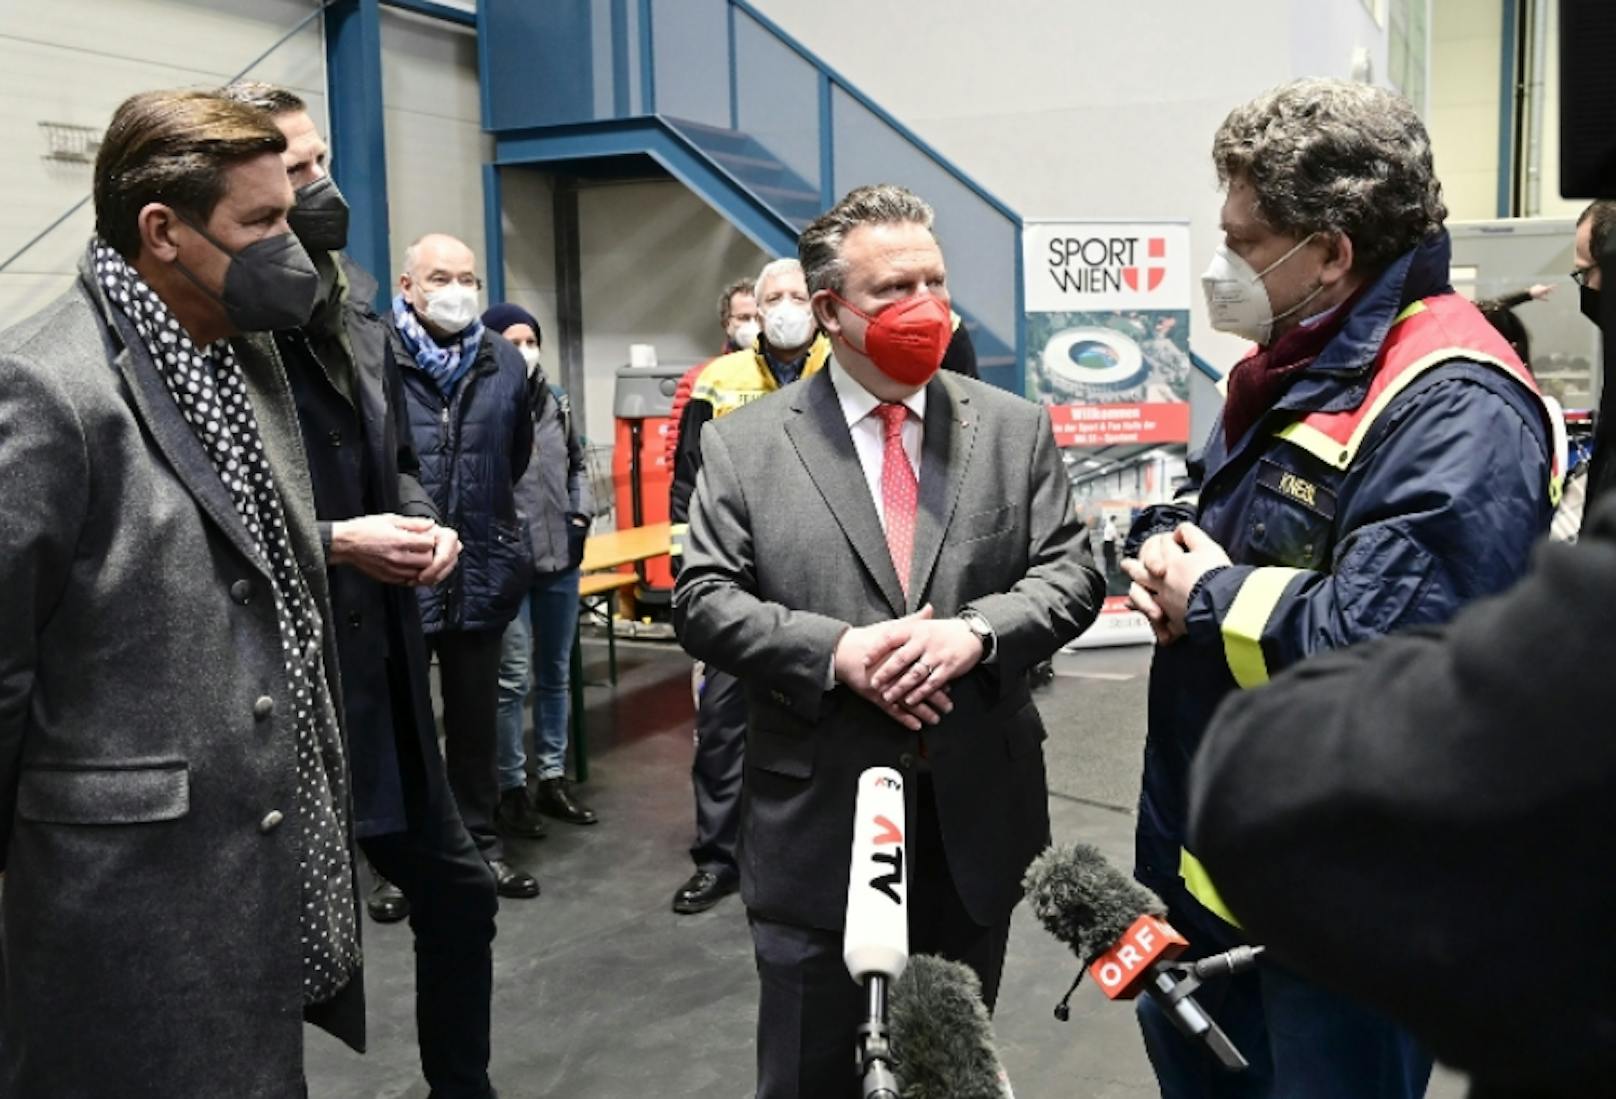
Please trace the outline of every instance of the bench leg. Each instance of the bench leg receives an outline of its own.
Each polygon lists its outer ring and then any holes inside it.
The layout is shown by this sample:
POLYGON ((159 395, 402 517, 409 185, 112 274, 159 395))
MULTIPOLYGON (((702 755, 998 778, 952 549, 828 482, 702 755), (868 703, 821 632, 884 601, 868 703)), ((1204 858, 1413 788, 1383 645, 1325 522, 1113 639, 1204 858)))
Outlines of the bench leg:
POLYGON ((607 611, 607 619, 609 678, 611 685, 615 687, 618 681, 618 675, 615 646, 615 628, 608 604, 607 611))
POLYGON ((572 744, 576 781, 583 784, 588 778, 588 759, 583 670, 581 651, 581 630, 575 630, 570 657, 571 673, 570 677, 572 720, 572 744))

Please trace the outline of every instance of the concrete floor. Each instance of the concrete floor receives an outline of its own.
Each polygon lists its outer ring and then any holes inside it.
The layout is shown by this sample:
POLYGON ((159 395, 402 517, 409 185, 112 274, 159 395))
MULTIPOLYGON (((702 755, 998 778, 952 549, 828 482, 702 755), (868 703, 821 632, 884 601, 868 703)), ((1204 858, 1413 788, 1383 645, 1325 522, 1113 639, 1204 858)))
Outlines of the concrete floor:
MULTIPOLYGON (((580 791, 603 819, 592 829, 553 824, 548 839, 511 842, 512 860, 538 873, 544 893, 537 901, 504 901, 496 950, 492 1075, 503 1099, 626 1099, 630 1097, 741 1099, 752 1094, 756 982, 744 913, 736 897, 699 916, 676 917, 668 908, 673 891, 692 870, 687 855, 693 811, 688 772, 692 749, 689 662, 673 646, 619 642, 620 683, 607 688, 604 645, 586 644, 592 781, 580 791)), ((1144 1099, 1157 1093, 1129 1008, 1109 1002, 1087 981, 1073 999, 1070 1023, 1061 1024, 1050 1013, 1077 970, 1076 960, 1023 909, 1016 916, 995 1027, 1002 1058, 1020 1098, 1144 1099)), ((1130 864, 1149 649, 1095 650, 1057 658, 1057 681, 1038 695, 1047 726, 1052 828, 1056 840, 1093 842, 1124 868, 1130 864)), ((414 1047, 412 970, 408 926, 366 923, 365 939, 372 1051, 360 1058, 314 1029, 308 1029, 308 1069, 312 1099, 425 1099, 414 1047)), ((1462 1079, 1439 1072, 1430 1099, 1459 1099, 1462 1079)))

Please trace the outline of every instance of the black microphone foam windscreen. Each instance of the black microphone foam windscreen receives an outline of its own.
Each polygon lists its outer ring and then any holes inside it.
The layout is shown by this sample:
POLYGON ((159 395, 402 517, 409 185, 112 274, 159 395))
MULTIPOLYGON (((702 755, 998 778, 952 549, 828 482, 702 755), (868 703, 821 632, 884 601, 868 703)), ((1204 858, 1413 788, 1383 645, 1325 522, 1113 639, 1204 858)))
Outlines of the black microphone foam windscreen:
POLYGON ((1008 1093, 994 1044, 993 1033, 976 974, 963 964, 927 955, 913 956, 892 992, 889 1009, 891 1042, 903 1099, 996 1099, 1008 1093))
POLYGON ((1050 933, 1069 946, 1084 965, 1117 942, 1141 914, 1164 916, 1167 910, 1161 899, 1116 868, 1093 845, 1052 845, 1029 868, 1023 881, 1034 912, 1050 933))

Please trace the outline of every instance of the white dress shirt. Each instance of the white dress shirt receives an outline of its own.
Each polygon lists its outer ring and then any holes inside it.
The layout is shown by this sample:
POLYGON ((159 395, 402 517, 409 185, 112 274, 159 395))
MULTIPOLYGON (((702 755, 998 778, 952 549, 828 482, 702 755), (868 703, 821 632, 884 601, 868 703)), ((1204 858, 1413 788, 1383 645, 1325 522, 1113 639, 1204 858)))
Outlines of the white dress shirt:
MULTIPOLYGON (((883 401, 871 393, 840 365, 833 356, 829 361, 829 374, 852 438, 878 518, 885 530, 884 502, 881 484, 885 449, 885 428, 883 420, 874 412, 883 401)), ((902 428, 902 445, 919 483, 927 391, 923 387, 902 402, 909 411, 902 428)))

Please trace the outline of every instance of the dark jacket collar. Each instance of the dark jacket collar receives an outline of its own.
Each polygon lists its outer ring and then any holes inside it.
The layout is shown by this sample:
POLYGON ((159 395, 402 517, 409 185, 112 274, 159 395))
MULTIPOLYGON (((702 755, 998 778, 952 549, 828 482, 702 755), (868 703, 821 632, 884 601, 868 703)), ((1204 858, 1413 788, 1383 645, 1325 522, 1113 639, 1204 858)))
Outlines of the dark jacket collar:
POLYGON ((1317 358, 1307 372, 1311 375, 1353 376, 1366 373, 1374 363, 1397 316, 1414 301, 1451 290, 1449 283, 1451 239, 1444 229, 1427 238, 1417 247, 1394 260, 1357 299, 1342 330, 1317 358))
POLYGON ((1452 290, 1448 280, 1452 241, 1444 228, 1390 263, 1349 306, 1350 314, 1339 332, 1263 418, 1259 418, 1232 447, 1225 444, 1221 415, 1207 441, 1204 459, 1208 482, 1246 448, 1252 439, 1271 431, 1269 416, 1277 412, 1289 413, 1325 411, 1334 412, 1357 408, 1367 396, 1373 366, 1397 317, 1410 303, 1452 290))

